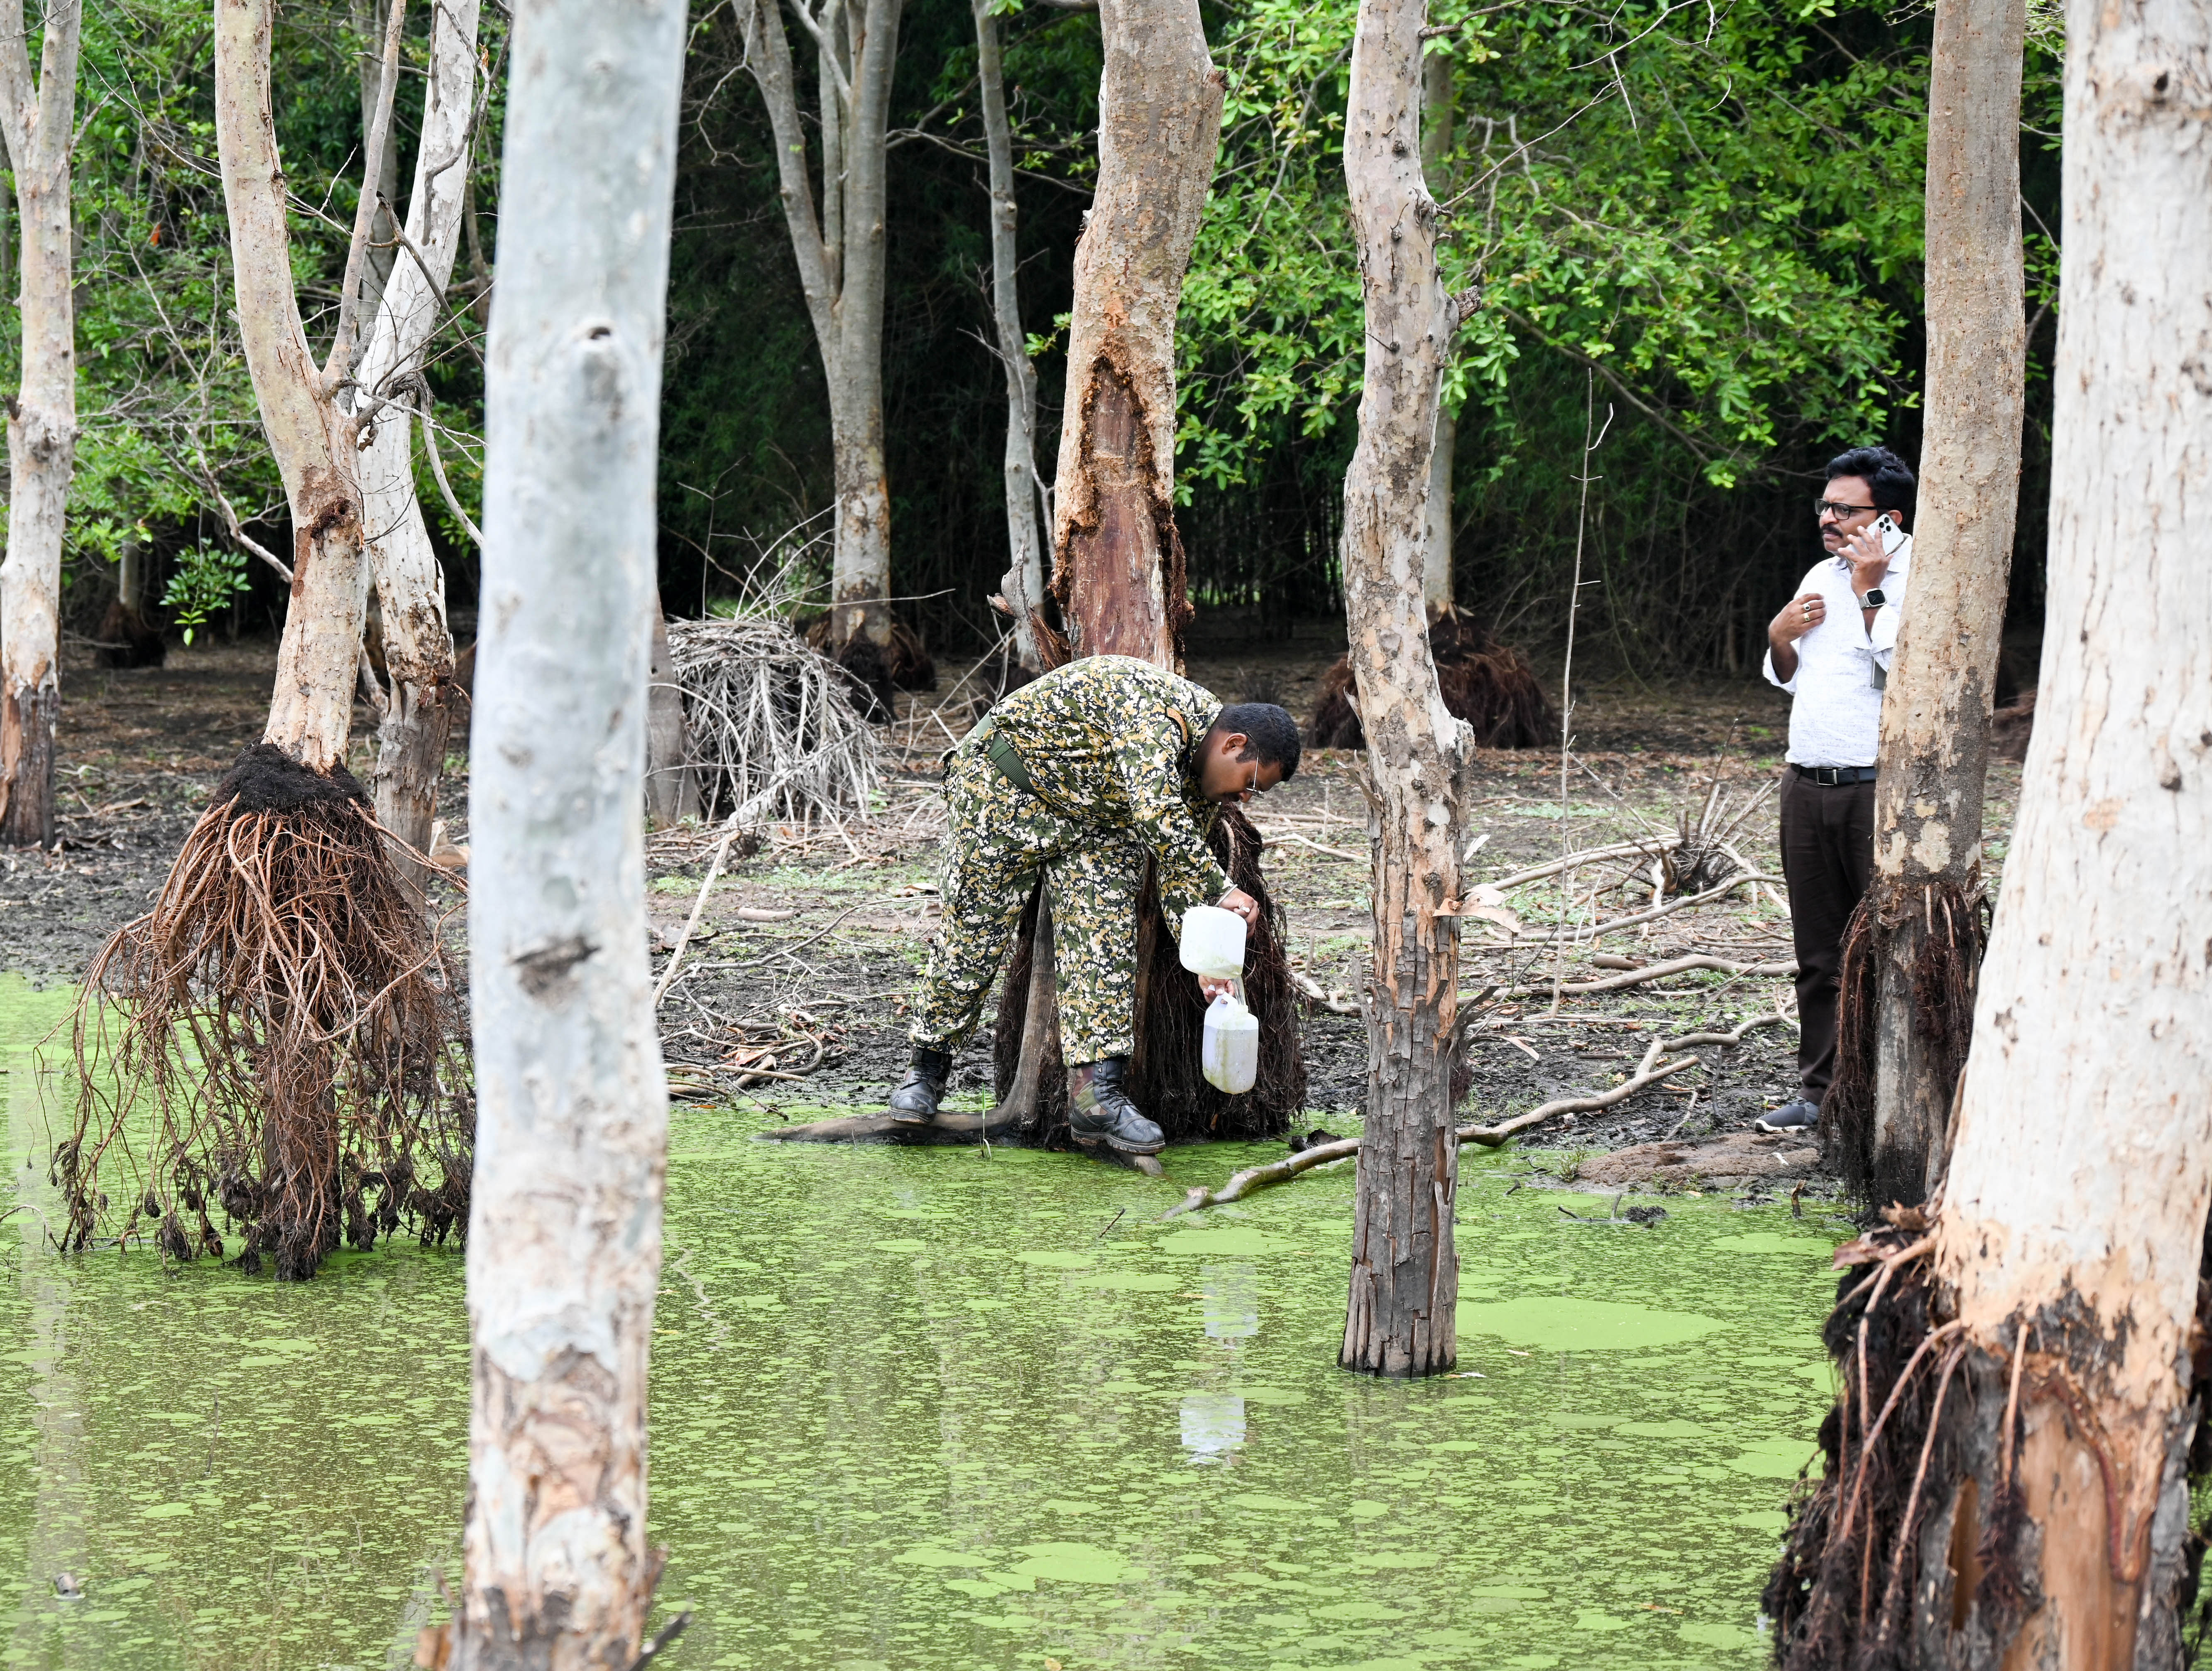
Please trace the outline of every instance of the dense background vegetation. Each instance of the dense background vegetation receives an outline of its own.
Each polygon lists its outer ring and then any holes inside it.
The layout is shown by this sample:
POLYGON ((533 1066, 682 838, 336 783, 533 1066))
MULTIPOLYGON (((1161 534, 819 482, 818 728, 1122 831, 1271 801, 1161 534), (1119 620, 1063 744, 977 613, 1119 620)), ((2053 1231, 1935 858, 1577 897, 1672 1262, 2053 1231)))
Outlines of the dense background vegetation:
MULTIPOLYGON (((1814 552, 1809 506, 1828 453, 1869 440, 1917 455, 1926 14, 1695 3, 1437 5, 1432 50, 1452 57, 1456 105, 1451 155, 1431 187, 1450 211, 1454 283, 1480 285, 1485 303, 1463 331, 1450 396, 1460 410, 1454 519, 1462 604, 1540 653, 1562 633, 1577 529, 1586 543, 1583 641, 1637 673, 1749 670, 1765 621, 1814 552), (1586 524, 1579 519, 1585 434, 1598 430, 1586 524)), ((1242 0, 1206 13, 1231 93, 1217 186, 1188 281, 1182 320, 1182 520, 1195 592, 1220 633, 1334 614, 1337 498, 1356 416, 1361 324, 1338 152, 1354 0, 1242 0)), ((166 582, 200 580, 230 548, 219 495, 277 550, 289 539, 229 316, 226 235, 213 155, 207 9, 174 0, 111 0, 90 12, 78 171, 83 445, 69 556, 71 623, 94 631, 124 547, 136 544, 166 582)), ((663 431, 661 576, 671 612, 695 613, 731 590, 764 544, 818 516, 830 495, 827 403, 777 200, 766 121, 729 11, 702 1, 696 20, 682 143, 663 431)), ((896 590, 903 612, 941 649, 986 643, 1006 546, 999 481, 1004 384, 988 343, 985 200, 967 0, 909 0, 902 27, 884 345, 896 590)), ((1073 247, 1087 199, 1099 58, 1097 15, 1031 3, 1005 15, 1019 157, 1023 307, 1043 383, 1048 473, 1073 247)), ((281 14, 277 82, 303 296, 332 291, 357 185, 366 0, 300 0, 281 14)), ((2056 39, 2039 16, 2023 136, 2034 331, 2014 617, 2039 615, 2057 198, 2056 39)), ((482 389, 480 273, 497 243, 497 100, 478 135, 474 224, 432 374, 459 495, 472 507, 482 389)), ((463 617, 473 599, 475 556, 424 472, 423 491, 463 617)), ((251 629, 282 605, 273 576, 252 572, 227 619, 251 629)), ((495 87, 505 22, 486 6, 485 67, 495 87)), ((409 22, 419 64, 428 12, 409 22)))

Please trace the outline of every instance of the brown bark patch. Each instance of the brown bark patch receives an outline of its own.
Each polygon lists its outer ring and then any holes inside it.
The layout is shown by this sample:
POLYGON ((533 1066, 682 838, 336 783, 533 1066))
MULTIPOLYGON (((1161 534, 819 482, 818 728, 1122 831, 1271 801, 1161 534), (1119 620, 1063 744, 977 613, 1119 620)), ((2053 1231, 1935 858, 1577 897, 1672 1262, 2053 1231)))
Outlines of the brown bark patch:
POLYGON ((1100 355, 1089 382, 1077 479, 1081 493, 1052 578, 1053 592, 1083 654, 1123 654, 1162 665, 1163 637, 1169 653, 1164 665, 1181 666, 1186 627, 1191 617, 1184 554, 1174 520, 1170 480, 1154 459, 1146 412, 1136 386, 1109 353, 1100 355))

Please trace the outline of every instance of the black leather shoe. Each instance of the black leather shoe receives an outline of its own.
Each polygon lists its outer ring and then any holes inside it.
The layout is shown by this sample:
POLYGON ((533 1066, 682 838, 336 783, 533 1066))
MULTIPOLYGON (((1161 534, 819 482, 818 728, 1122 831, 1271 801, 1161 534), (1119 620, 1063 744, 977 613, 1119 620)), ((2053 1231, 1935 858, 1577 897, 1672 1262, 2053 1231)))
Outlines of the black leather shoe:
POLYGON ((949 1052, 915 1046, 906 1076, 889 1097, 889 1115, 895 1123, 925 1127, 934 1121, 945 1091, 953 1058, 949 1052))
POLYGON ((1158 1154, 1164 1146, 1164 1134, 1158 1125, 1145 1117, 1124 1091, 1121 1082, 1128 1058, 1112 1057, 1070 1071, 1071 1136, 1079 1145, 1089 1147, 1102 1144, 1120 1152, 1139 1155, 1158 1154))
POLYGON ((1753 1122, 1756 1130, 1770 1133, 1803 1134, 1810 1133, 1819 1121, 1820 1106, 1816 1102, 1801 1097, 1768 1113, 1753 1122))

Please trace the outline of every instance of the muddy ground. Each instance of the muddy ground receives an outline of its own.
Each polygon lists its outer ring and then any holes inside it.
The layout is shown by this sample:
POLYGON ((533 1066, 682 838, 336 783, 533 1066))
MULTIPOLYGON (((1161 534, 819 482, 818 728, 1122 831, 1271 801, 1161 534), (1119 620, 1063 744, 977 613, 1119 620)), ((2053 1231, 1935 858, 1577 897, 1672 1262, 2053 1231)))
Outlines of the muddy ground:
MULTIPOLYGON (((903 1012, 935 919, 937 756, 973 716, 957 665, 907 707, 876 816, 836 833, 772 832, 759 853, 732 858, 710 897, 661 1016, 678 1095, 732 1094, 787 1120, 877 1106, 904 1062, 903 1012)), ((216 641, 173 650, 161 669, 100 671, 81 652, 64 661, 59 852, 0 858, 0 966, 44 984, 81 979, 102 941, 157 892, 179 842, 239 749, 258 737, 274 670, 274 643, 216 641)), ((1495 878, 1558 856, 1694 819, 1714 787, 1736 808, 1774 779, 1786 738, 1787 699, 1761 682, 1677 681, 1655 689, 1624 676, 1577 688, 1574 749, 1563 805, 1559 750, 1485 752, 1479 774, 1477 878, 1495 878)), ((1496 1118, 1620 1082, 1653 1037, 1788 1010, 1787 980, 1701 973, 1589 998, 1489 1000, 1475 1050, 1468 1117, 1496 1118)), ((1327 991, 1356 993, 1368 941, 1364 815, 1356 754, 1314 751, 1296 780, 1255 805, 1277 898, 1286 907, 1295 963, 1327 991)), ((1595 1167, 1595 1157, 1641 1142, 1727 1138, 1795 1092, 1794 1034, 1779 1024, 1605 1111, 1552 1121, 1532 1141, 1554 1151, 1563 1176, 1595 1167)), ((1788 923, 1777 898, 1765 892, 1684 912, 1559 957, 1510 946, 1503 927, 1470 924, 1466 990, 1593 978, 1592 951, 1650 961, 1701 951, 1753 963, 1789 959, 1788 923)), ((1304 719, 1337 642, 1316 632, 1261 648, 1195 649, 1189 672, 1225 699, 1279 700, 1304 719)), ((1341 1130, 1364 1097, 1366 1048, 1361 1020, 1314 1006, 1303 1022, 1311 1126, 1341 1130)), ((649 914, 662 970, 706 870, 709 832, 678 829, 648 841, 649 914)), ((2019 768, 1992 766, 1987 846, 1993 872, 2009 835, 2019 768)), ((1736 832, 1736 844, 1761 872, 1778 877, 1771 793, 1736 832)), ((988 1028, 960 1056, 953 1090, 966 1106, 989 1100, 988 1028)), ((1525 930, 1558 920, 1577 902, 1543 884, 1512 894, 1525 930)), ((1802 1149, 1766 1144, 1743 1165, 1787 1182, 1811 1170, 1802 1149)), ((449 759, 444 810, 465 842, 465 744, 449 759)), ((1662 1188, 1698 1181, 1675 1150, 1651 1174, 1662 1188)), ((1644 908, 1648 884, 1599 901, 1607 918, 1644 908)), ((370 718, 357 710, 355 769, 366 775, 370 718)))

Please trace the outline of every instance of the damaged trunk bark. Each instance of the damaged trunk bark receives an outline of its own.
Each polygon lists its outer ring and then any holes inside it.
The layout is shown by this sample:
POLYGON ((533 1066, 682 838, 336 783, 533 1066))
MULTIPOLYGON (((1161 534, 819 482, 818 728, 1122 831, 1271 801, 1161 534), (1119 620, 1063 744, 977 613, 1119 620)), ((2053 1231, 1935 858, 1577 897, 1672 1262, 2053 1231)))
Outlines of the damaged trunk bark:
POLYGON ((1010 564, 1000 586, 1020 665, 1033 676, 1047 670, 1040 629, 1045 594, 1039 504, 1044 490, 1035 462, 1036 381, 1019 314, 1017 219, 1011 132, 1005 100, 1000 21, 990 0, 975 0, 980 101, 987 142, 992 258, 992 305, 998 352, 1006 374, 1008 416, 1003 471, 1010 564))
POLYGON ((659 1558, 647 1540, 647 1376, 662 1241, 667 1108, 646 947, 641 800, 656 552, 655 463, 676 135, 686 16, 681 0, 535 0, 518 7, 501 191, 506 220, 488 361, 484 600, 472 760, 470 927, 480 1123, 467 1264, 473 1387, 464 1581, 450 1634, 417 1658, 466 1668, 622 1668, 638 1662, 659 1558))
POLYGON ((1361 0, 1352 54, 1344 161, 1361 263, 1367 345, 1358 439, 1346 477, 1342 556, 1350 647, 1369 759, 1374 948, 1367 1011, 1370 1058, 1365 1130, 1358 1172, 1352 1266, 1341 1362, 1346 1368, 1393 1376, 1440 1373, 1455 1362, 1457 1261, 1452 1226, 1457 1165, 1449 1081, 1457 1031, 1459 854, 1473 733, 1446 708, 1428 645, 1424 580, 1429 548, 1425 515, 1442 373, 1462 305, 1443 289, 1434 252, 1438 216, 1420 170, 1422 0, 1361 0))
POLYGON ((1098 184, 1075 258, 1067 387, 1054 496, 1054 590, 1075 654, 1127 654, 1180 672, 1188 618, 1183 552, 1175 526, 1175 323, 1182 283, 1214 170, 1226 81, 1209 58, 1195 0, 1103 0, 1098 184))
POLYGON ((1942 1173, 1954 1095, 1966 1058, 1985 912, 1979 865, 1989 731, 2011 558, 2025 390, 2026 327, 2017 149, 2025 10, 2020 0, 1945 0, 1937 7, 1930 85, 1926 204, 1928 343, 1925 428, 1917 524, 1904 618, 1881 717, 1874 879, 1846 933, 1837 1072, 1826 1109, 1839 1163, 1856 1194, 1876 1205, 1925 1200, 1942 1173))
POLYGON ((2212 465, 2212 380, 2207 380, 2203 274, 2212 264, 2212 12, 2184 0, 2103 8, 2082 1, 2068 15, 2063 251, 2048 602, 2051 622, 2018 816, 1975 1006, 1972 1064, 1960 1092, 1953 1156, 1931 1226, 1912 1208, 1838 1261, 1859 1267, 1828 1333, 1845 1364, 1844 1401, 1824 1430, 1829 1475, 1802 1507, 1769 1596, 1784 1666, 2179 1667, 2190 1523, 2189 1452, 2201 1419, 2207 1202, 2212 1196, 2212 1106, 2203 1094, 2212 917, 2212 508, 2194 488, 2212 465))
MULTIPOLYGON (((477 0, 443 0, 433 9, 429 77, 405 233, 413 252, 390 270, 377 292, 352 409, 366 419, 356 456, 371 570, 378 598, 389 688, 382 705, 371 785, 381 826, 417 852, 428 852, 455 704, 454 647, 447 620, 444 579, 417 495, 412 453, 414 413, 434 423, 422 371, 427 348, 445 315, 444 298, 456 257, 472 143, 477 0)), ((402 853, 395 860, 420 885, 418 861, 402 853)))
POLYGON ((748 65, 762 93, 776 143, 780 195, 828 386, 836 500, 831 640, 840 650, 863 635, 880 651, 890 643, 889 504, 882 395, 882 343, 884 295, 886 139, 902 0, 796 0, 793 10, 817 47, 822 150, 820 204, 806 167, 806 143, 788 42, 773 0, 738 0, 748 65))
POLYGON ((33 82, 21 0, 10 0, 0 11, 0 137, 15 178, 16 213, 21 223, 21 383, 6 402, 10 477, 6 551, 0 566, 0 845, 52 847, 54 837, 54 750, 58 708, 58 620, 62 546, 77 435, 75 381, 71 190, 75 96, 82 16, 79 0, 56 0, 46 9, 39 76, 33 82))

